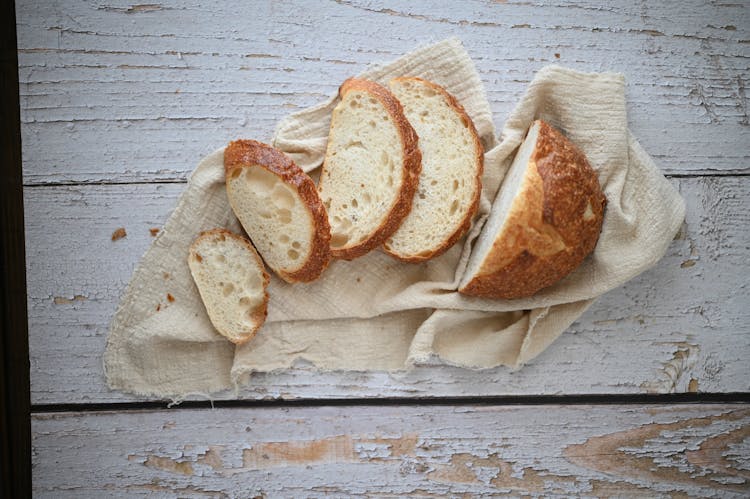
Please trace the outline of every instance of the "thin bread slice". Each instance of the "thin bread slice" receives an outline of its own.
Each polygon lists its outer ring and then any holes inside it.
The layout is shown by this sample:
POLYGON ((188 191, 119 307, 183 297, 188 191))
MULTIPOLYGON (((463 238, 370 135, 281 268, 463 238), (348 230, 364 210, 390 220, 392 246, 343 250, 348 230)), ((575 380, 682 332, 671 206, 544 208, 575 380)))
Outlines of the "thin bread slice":
POLYGON ((325 209, 319 198, 314 182, 287 156, 268 145, 252 140, 238 140, 230 143, 225 150, 224 157, 227 191, 231 206, 253 243, 269 267, 284 280, 291 283, 313 281, 319 277, 330 261, 330 228, 325 209))
POLYGON ((606 201, 595 172, 580 149, 547 123, 539 120, 534 122, 518 151, 495 200, 489 217, 472 252, 459 291, 467 295, 507 299, 526 297, 557 282, 574 270, 595 247, 601 230, 606 201))
POLYGON ((384 87, 374 82, 360 79, 348 79, 341 86, 339 92, 341 101, 333 110, 326 154, 318 186, 319 193, 326 207, 331 227, 331 247, 334 258, 354 259, 381 245, 398 227, 410 211, 421 168, 421 159, 417 135, 404 116, 402 107, 396 98, 384 87))
POLYGON ((261 259, 249 241, 242 237, 224 229, 214 229, 200 234, 190 246, 188 260, 189 267, 211 321, 217 331, 235 344, 241 344, 250 340, 266 320, 268 296, 266 290, 269 279, 261 259))
POLYGON ((402 105, 406 116, 419 137, 419 146, 422 156, 422 167, 417 192, 410 212, 398 229, 384 244, 385 251, 398 259, 409 262, 420 262, 440 255, 456 243, 468 230, 478 207, 482 187, 483 161, 484 152, 473 122, 458 101, 440 85, 418 78, 404 77, 391 80, 389 86, 402 105))

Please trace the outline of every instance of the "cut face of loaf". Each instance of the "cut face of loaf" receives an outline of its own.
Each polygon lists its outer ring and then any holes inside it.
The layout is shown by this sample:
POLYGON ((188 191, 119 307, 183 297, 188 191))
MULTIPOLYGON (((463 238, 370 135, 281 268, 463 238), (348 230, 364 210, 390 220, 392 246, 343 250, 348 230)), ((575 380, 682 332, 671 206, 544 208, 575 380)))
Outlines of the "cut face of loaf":
POLYGON ((535 121, 518 151, 495 200, 490 214, 474 247, 459 291, 464 294, 492 298, 514 299, 529 296, 555 283, 573 271, 595 247, 601 230, 606 202, 596 175, 581 150, 559 132, 543 121, 535 121))
POLYGON ((405 261, 418 262, 438 256, 450 248, 468 230, 479 203, 483 168, 483 149, 472 121, 454 97, 438 85, 418 78, 396 78, 389 83, 390 89, 403 106, 405 114, 419 137, 419 146, 422 156, 422 167, 417 192, 410 212, 398 229, 384 244, 385 251, 395 257, 405 261))
POLYGON ((346 259, 356 258, 381 245, 398 227, 410 210, 420 171, 420 154, 417 144, 417 135, 404 116, 401 105, 387 89, 371 81, 350 78, 340 88, 341 101, 333 111, 326 155, 319 181, 318 190, 327 210, 331 229, 331 247, 333 256, 346 259))
POLYGON ((269 267, 287 282, 308 282, 318 278, 330 261, 330 229, 325 211, 312 180, 283 153, 265 144, 250 140, 238 140, 229 144, 225 150, 224 157, 227 191, 231 206, 255 246, 269 267))
POLYGON ((268 296, 265 290, 269 280, 261 259, 252 246, 246 239, 223 229, 215 229, 203 233, 194 241, 189 250, 188 263, 192 275, 212 323, 218 332, 236 344, 241 344, 251 339, 264 322, 266 317, 268 296))

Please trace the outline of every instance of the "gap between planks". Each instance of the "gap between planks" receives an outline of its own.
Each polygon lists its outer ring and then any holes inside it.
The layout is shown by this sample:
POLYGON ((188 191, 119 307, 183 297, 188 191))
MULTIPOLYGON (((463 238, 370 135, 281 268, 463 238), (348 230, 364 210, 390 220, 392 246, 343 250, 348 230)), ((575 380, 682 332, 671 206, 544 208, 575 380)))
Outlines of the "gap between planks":
POLYGON ((750 403, 750 391, 736 393, 716 393, 630 394, 615 395, 609 394, 516 396, 425 397, 416 397, 402 398, 394 397, 376 398, 286 399, 199 401, 187 401, 177 404, 166 401, 130 402, 117 403, 37 404, 32 405, 32 413, 89 412, 124 411, 136 411, 168 408, 189 409, 249 408, 272 407, 276 408, 297 407, 396 406, 445 406, 454 405, 512 406, 517 405, 533 406, 618 405, 652 405, 711 403, 750 403))
MULTIPOLYGON (((79 187, 121 185, 125 186, 132 185, 184 184, 188 184, 188 179, 177 178, 173 179, 134 181, 113 181, 99 180, 95 181, 57 182, 29 183, 23 185, 24 188, 67 187, 79 187)), ((665 174, 666 179, 677 179, 727 177, 746 177, 750 176, 750 168, 734 170, 709 172, 677 174, 665 174)))

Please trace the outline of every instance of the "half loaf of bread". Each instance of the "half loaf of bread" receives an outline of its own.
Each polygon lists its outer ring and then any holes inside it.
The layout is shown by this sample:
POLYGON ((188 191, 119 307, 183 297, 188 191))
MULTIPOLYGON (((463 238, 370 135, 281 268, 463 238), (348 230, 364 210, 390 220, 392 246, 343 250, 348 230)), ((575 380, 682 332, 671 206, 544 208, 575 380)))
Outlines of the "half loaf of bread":
POLYGON ((251 140, 238 140, 230 143, 225 150, 224 158, 227 192, 231 206, 253 243, 269 267, 286 282, 308 282, 318 278, 330 261, 330 228, 324 207, 320 200, 314 183, 294 162, 281 152, 265 144, 251 140))
POLYGON ((535 121, 518 151, 493 204, 491 212, 474 247, 459 291, 467 295, 507 299, 526 297, 557 282, 574 270, 595 247, 601 230, 606 202, 597 177, 581 150, 555 129, 543 121, 535 121))
POLYGON ((463 108, 451 94, 437 84, 417 78, 397 78, 389 82, 390 89, 403 106, 406 117, 419 137, 419 146, 422 156, 422 166, 417 192, 410 212, 398 229, 384 244, 385 251, 399 259, 410 262, 419 262, 438 256, 447 250, 463 236, 469 228, 478 207, 482 187, 483 159, 484 152, 473 123, 463 108))
POLYGON ((211 321, 217 331, 234 343, 241 344, 251 339, 264 322, 266 317, 268 296, 266 290, 269 280, 261 259, 251 244, 244 238, 224 229, 214 229, 200 234, 190 246, 188 260, 189 267, 211 321))
POLYGON ((333 111, 326 154, 318 186, 319 192, 327 211, 331 228, 331 247, 333 256, 346 259, 356 258, 381 245, 398 227, 410 211, 420 172, 421 160, 417 134, 404 116, 401 104, 386 88, 374 82, 360 79, 348 79, 341 85, 339 92, 341 100, 333 111))

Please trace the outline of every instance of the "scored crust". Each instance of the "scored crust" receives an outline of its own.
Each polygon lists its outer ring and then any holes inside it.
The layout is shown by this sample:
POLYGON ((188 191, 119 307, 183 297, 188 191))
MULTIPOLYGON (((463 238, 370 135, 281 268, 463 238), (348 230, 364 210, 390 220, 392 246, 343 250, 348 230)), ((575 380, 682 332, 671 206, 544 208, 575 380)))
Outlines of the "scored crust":
POLYGON ((328 265, 331 259, 330 238, 330 226, 325 208, 319 197, 315 184, 306 173, 282 152, 266 144, 253 140, 234 140, 225 148, 224 155, 225 177, 229 179, 233 170, 258 165, 280 178, 285 183, 295 188, 299 196, 311 215, 313 221, 311 243, 312 247, 306 262, 297 270, 289 272, 280 269, 276 270, 286 282, 309 282, 318 278, 328 265))
POLYGON ((514 200, 501 233, 496 237, 490 250, 474 278, 458 291, 464 294, 492 298, 512 299, 526 297, 558 281, 575 269, 596 246, 601 229, 606 201, 595 172, 580 149, 547 123, 540 121, 537 141, 529 162, 521 190, 514 200))
MULTIPOLYGON (((352 246, 341 248, 331 248, 332 255, 337 258, 350 260, 361 256, 384 243, 398 228, 405 217, 409 214, 416 191, 421 170, 421 153, 418 147, 418 137, 412 126, 405 117, 401 104, 390 91, 381 85, 372 81, 354 78, 349 78, 340 86, 339 95, 342 99, 349 91, 356 90, 365 92, 376 98, 384 107, 394 123, 401 138, 403 161, 401 188, 388 214, 380 225, 362 242, 352 246)), ((326 153, 323 170, 328 159, 328 153, 326 153)), ((331 130, 335 125, 335 116, 331 124, 331 130)))
POLYGON ((472 120, 458 100, 441 86, 430 81, 415 77, 398 77, 391 81, 418 81, 430 87, 445 98, 448 104, 460 117, 469 130, 474 142, 476 154, 475 161, 478 166, 476 172, 476 187, 470 207, 461 223, 456 229, 438 248, 426 255, 403 255, 390 250, 386 242, 383 247, 386 253, 402 261, 410 263, 417 263, 434 258, 442 254, 450 248, 469 230, 474 216, 478 210, 482 189, 482 180, 484 164, 484 149, 479 138, 478 133, 472 120))
POLYGON ((255 259, 257 264, 261 270, 263 281, 263 303, 255 309, 252 314, 252 319, 257 325, 254 329, 242 334, 241 337, 227 335, 218 331, 233 343, 237 345, 241 345, 252 339, 265 321, 267 316, 267 306, 269 298, 267 287, 270 281, 270 277, 266 271, 264 264, 260 256, 251 243, 247 239, 228 230, 221 228, 217 228, 201 232, 198 237, 194 240, 189 249, 189 255, 198 254, 196 248, 199 242, 205 239, 214 238, 219 236, 223 236, 231 238, 239 242, 248 249, 255 259))

